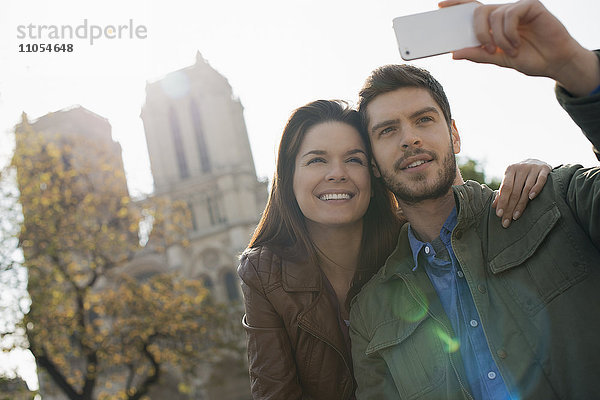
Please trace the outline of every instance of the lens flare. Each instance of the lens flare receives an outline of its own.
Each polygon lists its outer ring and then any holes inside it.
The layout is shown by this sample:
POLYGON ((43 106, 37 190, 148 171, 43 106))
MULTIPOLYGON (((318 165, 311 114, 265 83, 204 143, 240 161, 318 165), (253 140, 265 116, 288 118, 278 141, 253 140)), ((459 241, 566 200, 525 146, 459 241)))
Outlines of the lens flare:
POLYGON ((440 328, 436 328, 436 333, 441 340, 445 345, 445 350, 449 353, 453 353, 459 350, 460 346, 460 342, 459 340, 448 335, 445 331, 440 328))

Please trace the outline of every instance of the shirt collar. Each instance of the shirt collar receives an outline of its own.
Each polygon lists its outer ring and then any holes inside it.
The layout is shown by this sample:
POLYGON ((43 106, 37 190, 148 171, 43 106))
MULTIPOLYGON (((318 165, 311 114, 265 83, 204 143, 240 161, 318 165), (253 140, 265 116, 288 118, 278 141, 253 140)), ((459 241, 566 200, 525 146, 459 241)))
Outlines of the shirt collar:
MULTIPOLYGON (((452 211, 444 223, 440 231, 440 237, 443 243, 447 246, 450 244, 450 240, 452 231, 457 225, 457 212, 456 207, 453 207, 452 211)), ((408 235, 410 246, 412 252, 414 264, 413 272, 417 269, 418 265, 418 255, 422 249, 427 243, 423 242, 416 238, 411 226, 409 224, 408 229, 408 235)))

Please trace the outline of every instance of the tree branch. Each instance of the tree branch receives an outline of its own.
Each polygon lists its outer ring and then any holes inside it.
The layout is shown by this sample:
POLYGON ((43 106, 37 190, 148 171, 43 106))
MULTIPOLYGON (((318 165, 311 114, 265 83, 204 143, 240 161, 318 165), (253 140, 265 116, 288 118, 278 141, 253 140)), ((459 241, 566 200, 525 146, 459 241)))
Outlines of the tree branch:
MULTIPOLYGON (((155 359, 148 349, 149 344, 145 342, 142 348, 142 352, 147 359, 149 360, 153 367, 153 373, 146 378, 139 386, 139 388, 134 394, 130 395, 128 393, 128 400, 138 400, 147 393, 149 389, 152 385, 158 381, 161 372, 159 363, 155 359)), ((151 337, 149 341, 153 338, 151 337)))
POLYGON ((54 364, 50 358, 46 356, 42 345, 42 350, 38 351, 38 347, 34 345, 34 341, 29 337, 30 349, 40 367, 41 367, 49 374, 53 381, 67 396, 71 400, 91 400, 91 396, 86 398, 76 391, 74 387, 70 385, 64 375, 60 371, 58 367, 54 364))

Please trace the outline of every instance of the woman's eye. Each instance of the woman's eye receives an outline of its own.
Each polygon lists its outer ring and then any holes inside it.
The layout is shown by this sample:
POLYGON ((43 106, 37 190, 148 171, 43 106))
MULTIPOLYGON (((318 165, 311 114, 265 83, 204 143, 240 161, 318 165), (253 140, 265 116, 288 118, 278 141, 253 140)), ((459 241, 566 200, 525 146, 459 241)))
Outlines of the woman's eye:
POLYGON ((320 157, 315 157, 317 158, 313 158, 307 161, 306 165, 309 165, 315 163, 325 162, 325 159, 324 159, 320 157))
POLYGON ((359 157, 354 157, 350 158, 346 161, 349 162, 356 163, 360 165, 364 165, 365 164, 363 160, 359 157))

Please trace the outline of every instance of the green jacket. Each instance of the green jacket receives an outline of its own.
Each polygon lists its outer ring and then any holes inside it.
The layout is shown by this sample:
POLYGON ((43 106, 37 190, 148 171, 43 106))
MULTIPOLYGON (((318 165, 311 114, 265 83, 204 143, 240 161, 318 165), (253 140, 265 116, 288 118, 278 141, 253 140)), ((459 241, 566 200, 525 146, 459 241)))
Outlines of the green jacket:
MULTIPOLYGON (((473 181, 453 188, 458 211, 458 223, 452 234, 452 245, 473 296, 492 355, 513 398, 524 399, 600 399, 600 218, 600 168, 586 169, 576 166, 554 168, 540 196, 529 204, 525 213, 507 229, 502 228, 491 205, 494 191, 473 181)), ((450 399, 471 398, 455 334, 424 268, 413 271, 414 263, 405 226, 399 237, 398 246, 381 269, 352 302, 350 327, 355 376, 358 384, 357 399, 450 399)), ((576 121, 590 117, 596 122, 584 121, 583 125, 590 127, 585 133, 598 148, 600 134, 600 113, 586 113, 586 117, 566 108, 576 121)), ((600 96, 594 96, 599 111, 600 96)))

